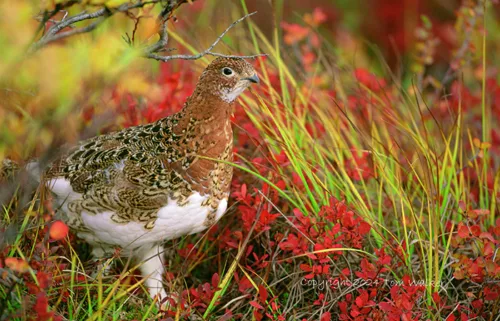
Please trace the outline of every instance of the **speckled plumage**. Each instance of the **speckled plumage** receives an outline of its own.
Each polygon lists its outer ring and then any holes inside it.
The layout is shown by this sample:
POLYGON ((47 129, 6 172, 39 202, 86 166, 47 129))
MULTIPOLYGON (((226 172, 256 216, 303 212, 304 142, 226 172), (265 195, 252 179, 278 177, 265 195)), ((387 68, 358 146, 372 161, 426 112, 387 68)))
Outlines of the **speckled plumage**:
MULTIPOLYGON (((79 143, 46 171, 47 184, 54 194, 63 211, 63 215, 69 226, 94 246, 101 249, 100 254, 116 246, 127 250, 126 254, 144 260, 150 255, 161 250, 160 243, 171 238, 201 231, 216 222, 226 209, 232 175, 232 166, 226 163, 232 161, 233 136, 230 121, 233 100, 253 82, 259 82, 253 67, 243 59, 233 58, 217 58, 203 71, 195 90, 179 113, 150 124, 133 127, 117 132, 99 136, 79 143)), ((160 260, 154 259, 143 264, 143 275, 153 274, 157 279, 148 283, 151 295, 165 296, 163 288, 159 289, 163 270, 160 260)))

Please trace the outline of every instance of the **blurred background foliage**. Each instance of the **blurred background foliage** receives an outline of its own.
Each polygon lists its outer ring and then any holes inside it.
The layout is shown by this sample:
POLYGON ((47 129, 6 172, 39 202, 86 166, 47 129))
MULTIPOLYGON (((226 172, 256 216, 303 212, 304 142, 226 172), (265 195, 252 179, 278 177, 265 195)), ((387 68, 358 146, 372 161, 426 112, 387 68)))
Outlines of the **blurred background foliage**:
MULTIPOLYGON (((31 54, 26 53, 45 27, 40 26, 40 10, 53 10, 56 4, 65 1, 3 1, 0 5, 0 45, 3 54, 0 61, 1 101, 0 159, 7 155, 18 160, 31 156, 35 148, 46 149, 56 137, 64 141, 74 141, 83 128, 82 113, 89 106, 97 106, 96 115, 113 110, 112 91, 128 91, 152 102, 159 102, 161 91, 151 79, 158 74, 160 63, 139 57, 138 49, 156 41, 158 6, 136 9, 129 15, 120 13, 107 20, 92 32, 78 35, 50 44, 31 54), (129 46, 123 38, 134 33, 136 27, 133 46, 129 46)), ((311 13, 318 7, 324 16, 321 25, 313 26, 328 41, 323 56, 333 56, 337 64, 383 72, 386 63, 407 82, 411 80, 413 70, 407 67, 415 62, 414 56, 420 54, 426 65, 432 65, 432 71, 425 74, 438 78, 446 71, 447 63, 455 54, 457 44, 470 35, 468 28, 479 30, 481 21, 476 21, 476 26, 470 26, 469 18, 476 13, 467 12, 455 19, 461 0, 408 0, 306 1, 278 1, 257 0, 248 2, 248 11, 259 11, 251 19, 270 39, 275 36, 287 42, 283 35, 288 29, 280 23, 285 20, 289 25, 306 20, 302 13, 311 13), (427 15, 426 21, 432 21, 428 34, 415 32, 421 24, 421 14, 427 15), (275 31, 274 25, 283 26, 275 31), (426 58, 430 49, 434 53, 426 58)), ((208 47, 218 34, 240 14, 238 1, 197 1, 183 6, 176 12, 177 20, 170 23, 172 31, 178 33, 189 43, 199 50, 208 47)), ((240 52, 250 44, 247 29, 240 27, 233 30, 219 47, 226 53, 240 52)), ((128 1, 78 1, 66 11, 58 13, 52 19, 57 20, 103 4, 112 9, 128 1)), ((498 11, 496 6, 488 13, 488 47, 491 53, 499 50, 498 11)), ((287 39, 292 50, 283 52, 298 71, 303 57, 298 49, 302 29, 289 30, 297 39, 287 39)), ((480 77, 480 70, 481 50, 474 50, 475 55, 472 60, 459 57, 464 62, 463 76, 473 81, 480 77)), ((473 35, 467 45, 481 49, 480 38, 473 35)), ((206 62, 196 61, 182 67, 197 70, 206 62)), ((171 39, 168 47, 183 53, 183 47, 171 39)), ((488 59, 496 66, 499 58, 492 54, 488 59)), ((177 68, 179 62, 171 61, 172 68, 177 68)))

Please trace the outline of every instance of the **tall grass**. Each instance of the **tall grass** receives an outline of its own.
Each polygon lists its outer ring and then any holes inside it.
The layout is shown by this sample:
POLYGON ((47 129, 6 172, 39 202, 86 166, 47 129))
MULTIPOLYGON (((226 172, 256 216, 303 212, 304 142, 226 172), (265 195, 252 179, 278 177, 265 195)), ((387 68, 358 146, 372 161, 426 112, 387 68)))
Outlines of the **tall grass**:
MULTIPOLYGON (((431 295, 440 290, 440 284, 448 283, 452 278, 447 268, 454 260, 449 256, 450 240, 456 226, 446 229, 446 222, 460 222, 462 218, 459 201, 490 210, 490 224, 494 223, 496 212, 495 196, 498 191, 498 174, 492 191, 487 189, 486 178, 489 172, 488 144, 478 143, 477 134, 464 119, 461 96, 459 100, 459 109, 444 122, 433 115, 435 108, 427 105, 427 96, 412 79, 399 79, 389 72, 384 78, 393 80, 392 92, 374 92, 361 83, 337 81, 352 73, 354 66, 341 71, 336 65, 348 65, 331 52, 319 51, 316 70, 329 70, 329 84, 339 95, 335 98, 321 96, 311 100, 314 88, 303 86, 306 79, 301 78, 298 64, 281 49, 279 28, 275 28, 274 41, 269 41, 256 25, 248 22, 254 51, 269 53, 269 61, 259 65, 269 97, 245 97, 243 105, 255 125, 264 136, 269 150, 275 152, 284 151, 291 163, 291 168, 300 178, 306 187, 304 192, 292 188, 286 191, 305 214, 316 215, 321 205, 327 205, 331 197, 342 199, 373 226, 373 238, 379 246, 386 244, 405 244, 403 252, 407 273, 425 281, 428 306, 434 304, 431 295), (346 159, 354 159, 358 153, 369 153, 374 179, 354 180, 343 165, 346 159), (347 107, 349 103, 342 94, 354 92, 372 99, 364 115, 347 107), (474 168, 479 178, 480 195, 477 206, 468 202, 471 183, 463 171, 468 167, 474 168), (307 126, 314 128, 317 120, 324 126, 325 134, 319 139, 307 131, 307 126), (278 73, 282 91, 275 90, 268 76, 269 67, 278 73)), ((486 33, 483 34, 481 50, 482 70, 482 97, 481 110, 483 142, 488 142, 491 114, 486 98, 486 33)), ((279 173, 284 177, 290 177, 290 168, 279 173)), ((484 14, 484 29, 488 14, 484 14)), ((246 11, 245 0, 241 2, 246 11)))

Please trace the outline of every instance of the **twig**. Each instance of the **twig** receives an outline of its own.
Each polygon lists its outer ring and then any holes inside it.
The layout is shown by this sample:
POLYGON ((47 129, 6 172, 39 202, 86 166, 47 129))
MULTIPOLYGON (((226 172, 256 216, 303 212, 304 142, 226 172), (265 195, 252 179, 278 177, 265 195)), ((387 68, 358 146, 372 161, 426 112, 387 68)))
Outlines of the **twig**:
POLYGON ((168 35, 168 20, 172 17, 172 13, 182 4, 188 2, 188 0, 182 0, 174 2, 169 2, 163 9, 160 14, 158 18, 159 30, 158 32, 159 36, 159 40, 154 44, 145 49, 145 54, 151 54, 165 51, 169 40, 168 35))
POLYGON ((160 25, 159 32, 158 32, 160 37, 158 41, 154 44, 148 47, 145 51, 146 53, 150 54, 163 51, 168 43, 167 21, 167 20, 163 21, 162 21, 160 25))
POLYGON ((50 38, 50 42, 56 41, 60 39, 75 35, 76 34, 86 33, 91 31, 98 27, 101 23, 109 17, 109 15, 106 15, 101 17, 87 26, 63 32, 58 33, 54 35, 50 38))
MULTIPOLYGON (((145 57, 165 62, 174 59, 195 60, 207 55, 219 57, 234 58, 255 58, 265 56, 268 54, 259 54, 247 56, 231 55, 226 55, 212 51, 215 46, 216 46, 229 30, 242 21, 251 16, 257 12, 252 12, 240 18, 227 27, 212 44, 212 45, 203 51, 195 55, 178 55, 164 56, 158 55, 153 52, 146 49, 145 57)), ((163 28, 166 30, 166 27, 163 28)))
MULTIPOLYGON (((140 1, 140 0, 136 2, 123 4, 115 8, 104 7, 96 11, 90 13, 85 11, 70 17, 64 17, 61 21, 55 22, 41 38, 30 46, 27 53, 32 53, 52 42, 78 34, 87 33, 95 29, 106 20, 116 13, 127 12, 132 9, 144 7, 144 6, 161 2, 161 0, 140 1), (76 28, 74 24, 87 20, 96 20, 84 27, 76 28), (71 30, 63 31, 66 28, 71 28, 71 30)), ((176 1, 168 1, 158 17, 159 23, 159 40, 154 44, 144 49, 144 57, 166 62, 174 59, 195 60, 207 55, 230 58, 253 58, 267 56, 267 54, 260 54, 247 56, 231 55, 227 55, 211 51, 219 43, 226 33, 236 25, 257 12, 253 12, 248 14, 233 22, 212 44, 209 48, 195 55, 180 55, 162 56, 157 53, 175 50, 166 48, 169 40, 167 25, 168 20, 172 17, 172 13, 181 5, 189 1, 187 0, 178 0, 176 1)), ((62 8, 56 6, 56 9, 50 12, 45 12, 41 22, 41 27, 49 20, 62 8)), ((129 39, 129 45, 134 42, 129 39)))
MULTIPOLYGON (((32 53, 52 42, 77 34, 86 33, 91 31, 98 27, 101 23, 113 15, 118 12, 126 12, 132 9, 143 7, 146 5, 158 3, 161 0, 151 0, 149 1, 140 1, 133 3, 123 4, 113 9, 105 7, 91 13, 85 11, 71 17, 62 20, 50 27, 48 31, 38 41, 33 43, 27 52, 32 53), (92 20, 94 19, 98 19, 87 26, 64 32, 59 32, 68 27, 72 27, 75 23, 87 20, 92 20)), ((55 14, 52 12, 47 16, 51 17, 55 14)), ((43 21, 47 20, 45 17, 43 21)))
POLYGON ((65 3, 57 3, 55 6, 54 10, 50 11, 44 11, 43 13, 43 17, 39 19, 40 23, 34 35, 32 43, 33 42, 34 42, 39 33, 45 29, 45 24, 49 21, 54 22, 56 21, 51 21, 51 18, 55 16, 58 12, 63 11, 66 13, 62 19, 63 20, 67 17, 68 11, 64 9, 72 6, 73 5, 79 1, 75 0, 72 0, 74 1, 69 1, 65 3))

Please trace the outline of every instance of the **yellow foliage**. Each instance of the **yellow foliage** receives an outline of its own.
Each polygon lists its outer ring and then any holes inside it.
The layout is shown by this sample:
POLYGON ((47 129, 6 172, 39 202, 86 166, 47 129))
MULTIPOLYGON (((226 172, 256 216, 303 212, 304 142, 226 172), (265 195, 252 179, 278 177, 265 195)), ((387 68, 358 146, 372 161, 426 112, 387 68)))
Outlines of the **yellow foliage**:
POLYGON ((123 4, 131 2, 127 0, 92 0, 88 2, 93 5, 105 5, 109 8, 114 8, 118 7, 123 4))
POLYGON ((0 36, 8 43, 14 46, 24 47, 28 45, 32 39, 34 32, 38 26, 38 22, 33 17, 38 13, 36 8, 35 8, 24 1, 5 1, 0 3, 0 28, 3 30, 7 30, 10 32, 2 32, 0 36))
POLYGON ((10 67, 14 62, 19 60, 25 53, 35 33, 38 23, 33 17, 37 14, 36 8, 34 8, 24 1, 4 1, 0 3, 0 29, 6 32, 0 32, 0 46, 1 50, 0 69, 0 80, 6 74, 12 71, 10 67))
MULTIPOLYGON (((107 20, 91 33, 80 34, 50 43, 31 54, 27 53, 31 43, 41 36, 41 32, 37 33, 40 22, 35 19, 41 10, 52 10, 57 1, 48 1, 40 2, 19 0, 21 1, 0 2, 0 47, 2 51, 0 62, 0 138, 0 159, 6 157, 30 157, 52 144, 54 140, 63 141, 75 141, 82 126, 82 109, 92 105, 96 106, 96 114, 100 113, 99 107, 105 110, 109 100, 106 96, 116 88, 143 95, 148 92, 149 84, 145 81, 144 70, 145 59, 136 59, 138 55, 137 49, 130 48, 122 39, 124 32, 129 32, 133 29, 134 21, 125 15, 117 15, 107 20)), ((154 34, 155 19, 143 19, 145 28, 143 35, 154 34)), ((71 15, 80 13, 86 3, 69 9, 71 15)), ((129 1, 104 1, 109 8, 129 1)), ((55 20, 62 19, 62 16, 55 16, 55 20)), ((89 23, 85 22, 76 27, 81 27, 89 23)), ((95 10, 93 5, 89 10, 95 10)))
POLYGON ((120 93, 127 92, 133 94, 142 95, 146 95, 150 88, 150 85, 144 76, 144 75, 133 73, 129 73, 120 78, 117 86, 120 93))
POLYGON ((141 40, 146 41, 155 36, 158 32, 159 25, 158 24, 156 18, 152 17, 143 17, 140 21, 136 34, 136 40, 137 38, 141 40))

